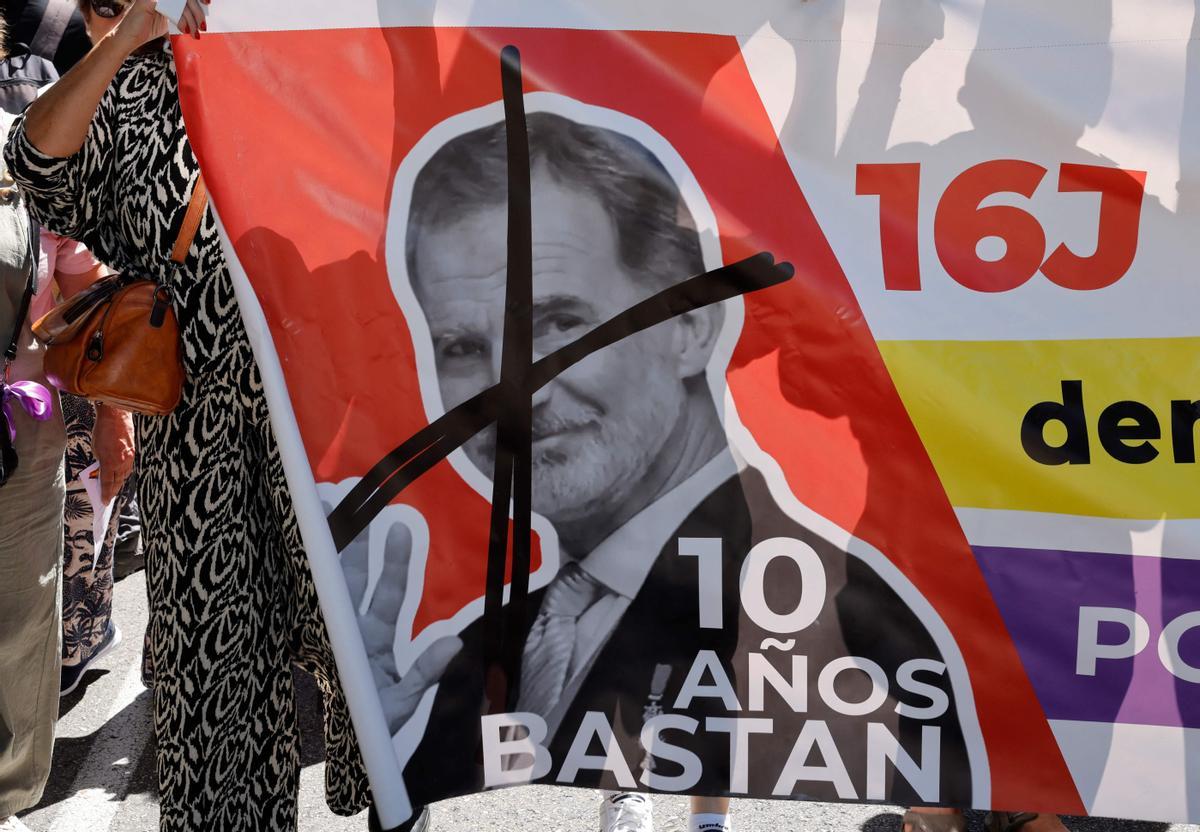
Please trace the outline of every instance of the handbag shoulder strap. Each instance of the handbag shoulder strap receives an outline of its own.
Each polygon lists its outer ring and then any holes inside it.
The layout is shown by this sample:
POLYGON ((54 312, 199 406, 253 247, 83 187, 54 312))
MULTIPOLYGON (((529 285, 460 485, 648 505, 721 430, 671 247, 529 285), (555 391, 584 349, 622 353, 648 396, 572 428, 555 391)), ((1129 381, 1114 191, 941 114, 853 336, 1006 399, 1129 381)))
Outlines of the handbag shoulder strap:
POLYGON ((0 382, 7 381, 8 367, 16 358, 18 343, 33 296, 36 292, 40 250, 40 227, 30 214, 29 219, 30 251, 30 265, 25 288, 17 312, 12 335, 0 361, 0 382))
POLYGON ((203 175, 200 175, 196 182, 170 258, 175 264, 183 264, 202 220, 208 201, 207 190, 203 175))

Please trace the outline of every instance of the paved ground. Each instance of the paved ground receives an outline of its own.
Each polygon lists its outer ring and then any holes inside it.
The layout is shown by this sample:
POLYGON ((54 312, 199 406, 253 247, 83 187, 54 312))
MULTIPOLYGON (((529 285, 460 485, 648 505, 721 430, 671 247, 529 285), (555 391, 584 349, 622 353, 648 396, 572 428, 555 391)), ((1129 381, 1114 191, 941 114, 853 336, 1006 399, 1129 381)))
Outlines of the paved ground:
MULTIPOLYGON (((157 827, 149 694, 140 684, 139 659, 146 616, 143 578, 140 572, 117 583, 116 616, 124 635, 124 643, 89 672, 79 690, 63 701, 53 773, 42 803, 22 819, 35 832, 153 832, 157 827)), ((444 832, 588 832, 597 829, 597 793, 585 790, 528 787, 446 801, 433 808, 433 831, 444 832)), ((739 800, 733 803, 738 832, 897 832, 900 816, 893 807, 739 800)), ((306 678, 298 679, 304 741, 300 832, 366 832, 366 815, 345 819, 331 814, 323 802, 323 750, 320 737, 320 702, 314 687, 306 678)), ((1101 819, 1068 819, 1068 826, 1075 832, 1200 832, 1200 826, 1121 822, 1101 819)), ((685 830, 686 802, 683 798, 656 797, 656 828, 662 832, 685 830)), ((981 816, 972 814, 972 832, 982 832, 981 816)))

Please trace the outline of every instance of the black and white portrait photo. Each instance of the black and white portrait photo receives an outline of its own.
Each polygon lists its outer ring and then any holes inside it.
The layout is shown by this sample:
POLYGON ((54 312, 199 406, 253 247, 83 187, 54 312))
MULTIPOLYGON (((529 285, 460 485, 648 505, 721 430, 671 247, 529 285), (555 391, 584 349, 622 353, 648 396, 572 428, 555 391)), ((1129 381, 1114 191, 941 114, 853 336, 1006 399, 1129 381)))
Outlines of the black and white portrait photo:
MULTIPOLYGON (((423 567, 415 523, 398 523, 383 549, 384 568, 373 579, 344 557, 379 693, 412 802, 525 781, 704 794, 756 793, 814 798, 969 803, 982 775, 974 716, 960 711, 961 658, 930 630, 927 608, 913 590, 885 577, 849 534, 805 508, 791 494, 777 466, 743 426, 724 378, 744 320, 741 298, 694 308, 609 344, 557 374, 531 395, 531 506, 541 551, 520 630, 520 672, 515 708, 490 715, 482 601, 410 639, 408 630, 423 567)), ((724 264, 714 211, 677 151, 641 121, 548 93, 526 95, 532 219, 532 358, 549 356, 661 290, 724 264)), ((387 262, 393 290, 412 330, 423 402, 431 421, 501 383, 508 267, 508 171, 504 115, 494 106, 453 117, 423 139, 398 173, 389 221, 387 262)), ((489 500, 499 432, 490 423, 449 458, 458 475, 489 500)))

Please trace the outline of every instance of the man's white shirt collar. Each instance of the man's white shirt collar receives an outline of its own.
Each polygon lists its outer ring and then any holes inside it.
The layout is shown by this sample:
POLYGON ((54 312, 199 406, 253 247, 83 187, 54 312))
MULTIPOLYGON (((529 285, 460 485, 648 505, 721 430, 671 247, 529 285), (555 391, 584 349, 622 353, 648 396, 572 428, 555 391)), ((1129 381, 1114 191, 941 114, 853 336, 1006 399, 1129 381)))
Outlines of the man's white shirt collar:
POLYGON ((737 466, 728 449, 724 449, 688 478, 645 508, 605 539, 579 562, 581 569, 609 590, 630 600, 636 595, 669 538, 700 503, 722 484, 737 473, 737 466))

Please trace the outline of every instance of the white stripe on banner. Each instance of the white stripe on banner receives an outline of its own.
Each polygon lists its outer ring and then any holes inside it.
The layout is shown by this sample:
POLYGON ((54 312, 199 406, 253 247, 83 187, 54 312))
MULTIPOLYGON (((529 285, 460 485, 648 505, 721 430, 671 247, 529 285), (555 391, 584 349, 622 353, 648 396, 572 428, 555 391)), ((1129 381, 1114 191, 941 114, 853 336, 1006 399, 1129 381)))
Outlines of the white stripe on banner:
POLYGON ((1139 520, 1089 517, 1032 512, 957 508, 956 513, 968 541, 973 546, 980 546, 1069 551, 1200 560, 1200 519, 1159 520, 1139 520))
MULTIPOLYGON (((342 0, 336 4, 317 0, 257 0, 251 3, 231 0, 214 0, 209 8, 208 33, 288 31, 406 26, 486 26, 692 32, 752 36, 767 21, 805 20, 777 0, 749 0, 734 4, 719 0, 692 0, 686 3, 648 3, 643 0, 605 0, 602 18, 594 4, 577 0, 514 3, 509 0, 407 0, 385 3, 374 0, 342 0)), ((1137 5, 1138 14, 1119 16, 1111 32, 1102 27, 1091 0, 1059 0, 1054 3, 1032 3, 1025 0, 992 0, 997 5, 1013 5, 1015 25, 993 31, 983 49, 1061 48, 1103 42, 1116 44, 1187 40, 1194 7, 1174 0, 1142 0, 1137 5)), ((969 51, 976 48, 977 21, 984 4, 976 0, 947 9, 964 25, 947 26, 946 36, 933 47, 938 50, 969 51)), ((183 0, 160 0, 157 7, 174 20, 183 9, 183 0)), ((873 28, 842 41, 872 46, 876 38, 873 28)), ((801 29, 779 33, 791 41, 823 41, 801 29)), ((873 19, 877 4, 861 4, 848 18, 873 19)), ((908 48, 905 43, 888 43, 889 47, 908 48)))
POLYGON ((1100 816, 1172 821, 1189 815, 1189 802, 1193 817, 1200 803, 1200 730, 1158 726, 1051 720, 1050 724, 1089 814, 1100 816))

